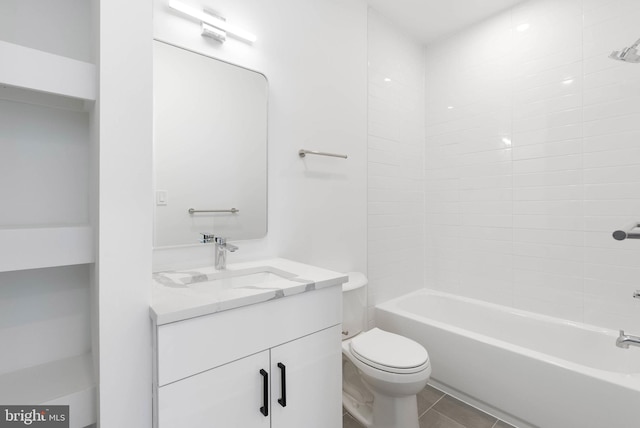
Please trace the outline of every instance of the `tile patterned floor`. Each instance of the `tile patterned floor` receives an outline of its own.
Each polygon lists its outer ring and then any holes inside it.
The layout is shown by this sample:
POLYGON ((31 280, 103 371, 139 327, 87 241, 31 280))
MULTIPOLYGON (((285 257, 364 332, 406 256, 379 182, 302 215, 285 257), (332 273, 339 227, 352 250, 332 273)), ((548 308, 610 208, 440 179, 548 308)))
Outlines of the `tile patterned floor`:
MULTIPOLYGON (((516 428, 511 425, 483 412, 456 399, 428 385, 425 389, 418 394, 418 410, 420 417, 420 428, 516 428)), ((349 414, 345 414, 343 418, 343 428, 363 428, 354 418, 352 418, 349 414)))

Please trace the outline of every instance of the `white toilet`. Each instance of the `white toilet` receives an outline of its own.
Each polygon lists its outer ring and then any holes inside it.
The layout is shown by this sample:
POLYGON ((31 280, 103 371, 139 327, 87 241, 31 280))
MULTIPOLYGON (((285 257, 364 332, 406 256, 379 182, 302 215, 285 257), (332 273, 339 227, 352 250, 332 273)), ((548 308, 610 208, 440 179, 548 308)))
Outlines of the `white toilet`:
POLYGON ((363 425, 368 428, 419 428, 416 394, 422 390, 426 385, 431 373, 428 354, 424 347, 410 339, 375 328, 363 333, 366 320, 366 292, 367 278, 361 273, 350 272, 348 283, 343 284, 343 340, 342 344, 343 360, 343 404, 346 410, 363 425))

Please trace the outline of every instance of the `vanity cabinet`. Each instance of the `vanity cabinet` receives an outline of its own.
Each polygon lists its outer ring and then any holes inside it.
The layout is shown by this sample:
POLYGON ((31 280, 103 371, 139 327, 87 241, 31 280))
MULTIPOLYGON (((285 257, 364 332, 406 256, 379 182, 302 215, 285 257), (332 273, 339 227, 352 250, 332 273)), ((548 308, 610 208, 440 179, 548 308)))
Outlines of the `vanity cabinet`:
POLYGON ((269 369, 269 351, 264 351, 256 354, 160 388, 158 405, 159 427, 213 427, 270 428, 270 419, 262 415, 259 409, 263 404, 262 376, 259 371, 269 369))
POLYGON ((341 329, 339 325, 271 349, 271 380, 272 404, 270 409, 273 428, 317 428, 340 427, 342 423, 341 411, 342 387, 341 364, 341 329), (279 363, 285 367, 285 380, 282 379, 282 368, 279 363), (286 406, 282 405, 282 398, 286 398, 286 406), (285 384, 286 394, 281 389, 285 384))
POLYGON ((329 428, 341 426, 341 287, 330 287, 243 307, 155 327, 154 424, 155 428, 210 427, 233 428, 329 428))

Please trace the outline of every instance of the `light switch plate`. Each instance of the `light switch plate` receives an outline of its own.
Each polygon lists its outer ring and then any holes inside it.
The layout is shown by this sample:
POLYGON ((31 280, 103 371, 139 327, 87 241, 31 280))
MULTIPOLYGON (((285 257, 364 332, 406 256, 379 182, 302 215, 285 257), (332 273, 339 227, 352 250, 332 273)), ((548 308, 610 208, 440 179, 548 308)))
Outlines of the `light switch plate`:
POLYGON ((156 205, 160 206, 164 206, 168 204, 168 192, 165 190, 157 190, 156 193, 156 205))

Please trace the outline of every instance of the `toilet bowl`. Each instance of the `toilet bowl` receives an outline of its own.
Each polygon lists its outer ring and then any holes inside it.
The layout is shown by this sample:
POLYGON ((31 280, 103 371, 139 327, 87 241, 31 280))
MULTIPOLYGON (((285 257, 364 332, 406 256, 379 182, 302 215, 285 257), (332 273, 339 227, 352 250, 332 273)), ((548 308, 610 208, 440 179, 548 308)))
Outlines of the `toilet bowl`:
POLYGON ((416 394, 425 387, 430 376, 431 370, 427 351, 419 344, 405 337, 375 328, 363 333, 366 307, 366 278, 361 273, 349 273, 349 281, 343 285, 343 340, 342 344, 343 362, 343 404, 346 410, 366 428, 418 428, 418 415, 416 394))

